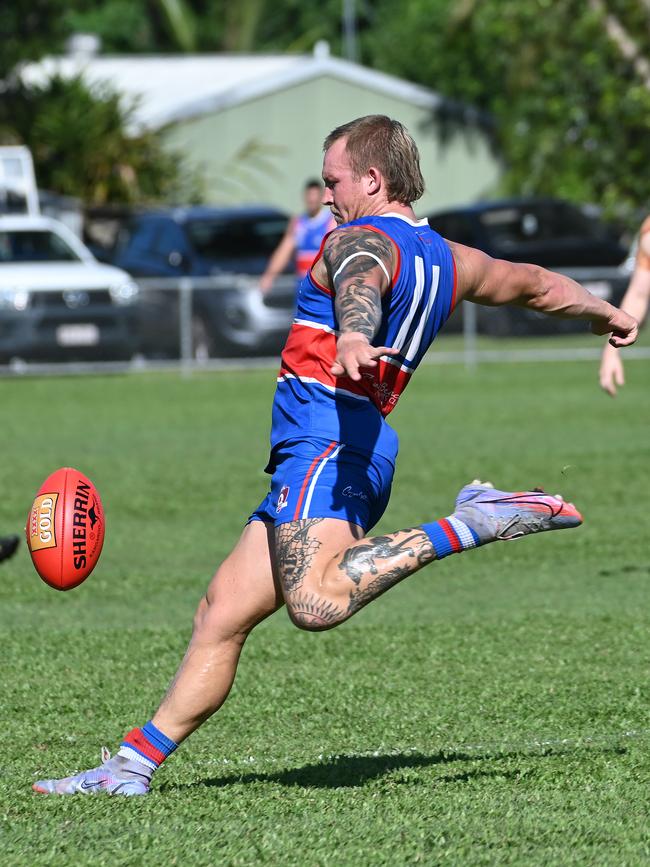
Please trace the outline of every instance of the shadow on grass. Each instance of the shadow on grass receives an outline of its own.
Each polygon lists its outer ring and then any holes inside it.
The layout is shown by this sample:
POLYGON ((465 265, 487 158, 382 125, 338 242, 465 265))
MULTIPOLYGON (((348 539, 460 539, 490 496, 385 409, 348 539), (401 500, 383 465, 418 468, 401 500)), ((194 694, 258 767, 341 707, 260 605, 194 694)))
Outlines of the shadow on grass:
MULTIPOLYGON (((498 752, 481 754, 458 751, 442 751, 430 754, 414 752, 364 756, 339 755, 300 767, 276 772, 231 774, 201 780, 188 784, 165 784, 160 787, 160 791, 168 791, 202 787, 222 787, 253 783, 269 783, 292 787, 323 789, 362 787, 367 783, 402 769, 414 769, 458 763, 500 762, 507 758, 547 759, 578 752, 616 753, 621 754, 627 751, 621 747, 574 746, 569 749, 541 749, 535 752, 527 751, 498 752)), ((468 782, 473 779, 487 777, 513 778, 519 774, 519 770, 502 768, 498 769, 475 766, 469 769, 458 769, 436 779, 440 783, 468 782)))

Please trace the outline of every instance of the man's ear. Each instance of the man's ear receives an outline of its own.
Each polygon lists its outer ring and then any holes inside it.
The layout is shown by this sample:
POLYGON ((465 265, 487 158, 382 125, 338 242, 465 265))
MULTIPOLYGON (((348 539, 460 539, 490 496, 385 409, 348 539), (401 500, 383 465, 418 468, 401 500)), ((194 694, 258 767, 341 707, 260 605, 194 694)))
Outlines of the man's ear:
POLYGON ((367 193, 370 195, 376 195, 381 191, 383 184, 383 178, 381 172, 376 168, 371 166, 367 171, 366 175, 367 183, 367 193))

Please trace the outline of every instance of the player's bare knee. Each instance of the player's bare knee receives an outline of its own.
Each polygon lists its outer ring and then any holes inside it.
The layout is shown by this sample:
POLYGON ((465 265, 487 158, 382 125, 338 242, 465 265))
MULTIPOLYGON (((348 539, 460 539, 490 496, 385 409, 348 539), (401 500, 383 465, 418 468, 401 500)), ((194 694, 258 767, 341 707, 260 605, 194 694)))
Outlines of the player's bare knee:
POLYGON ((302 630, 311 631, 322 631, 334 628, 345 620, 350 615, 342 607, 318 594, 305 591, 299 591, 288 598, 286 602, 287 611, 293 624, 302 630))
POLYGON ((193 633, 200 631, 205 619, 207 613, 209 609, 209 602, 206 594, 201 599, 194 614, 193 623, 193 633))
POLYGON ((201 600, 194 615, 193 630, 193 638, 209 638, 219 632, 218 626, 222 616, 218 606, 212 596, 208 593, 201 600))
POLYGON ((287 606, 287 610, 290 619, 294 626, 304 631, 315 632, 324 631, 333 628, 336 624, 327 624, 325 625, 314 619, 308 614, 301 610, 296 610, 287 606))
POLYGON ((242 646, 253 627, 222 603, 217 602, 208 596, 201 601, 194 618, 194 629, 192 637, 193 642, 202 644, 219 645, 226 643, 242 646))

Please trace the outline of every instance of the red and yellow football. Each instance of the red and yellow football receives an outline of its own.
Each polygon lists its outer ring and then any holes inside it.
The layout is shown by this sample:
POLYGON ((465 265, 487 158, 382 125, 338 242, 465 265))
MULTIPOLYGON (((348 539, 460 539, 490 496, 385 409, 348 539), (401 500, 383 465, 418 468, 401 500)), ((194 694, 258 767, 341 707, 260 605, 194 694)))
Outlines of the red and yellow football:
POLYGON ((99 494, 93 483, 78 470, 65 466, 51 474, 42 484, 31 507, 26 528, 27 543, 36 570, 45 583, 58 590, 69 590, 81 584, 94 569, 101 553, 105 531, 104 512, 99 494))

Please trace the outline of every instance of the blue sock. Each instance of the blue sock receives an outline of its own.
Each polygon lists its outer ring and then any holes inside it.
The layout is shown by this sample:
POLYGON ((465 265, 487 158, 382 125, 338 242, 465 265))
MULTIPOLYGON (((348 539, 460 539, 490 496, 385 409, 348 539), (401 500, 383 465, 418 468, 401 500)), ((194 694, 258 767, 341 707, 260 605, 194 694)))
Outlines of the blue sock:
POLYGON ((123 741, 118 752, 120 756, 143 763, 153 770, 157 769, 168 756, 179 746, 158 729, 149 721, 141 728, 135 728, 128 732, 123 741))
POLYGON ((479 536, 466 524, 454 516, 450 516, 431 523, 421 525, 431 542, 438 560, 452 554, 459 553, 465 550, 476 547, 480 544, 479 536))

